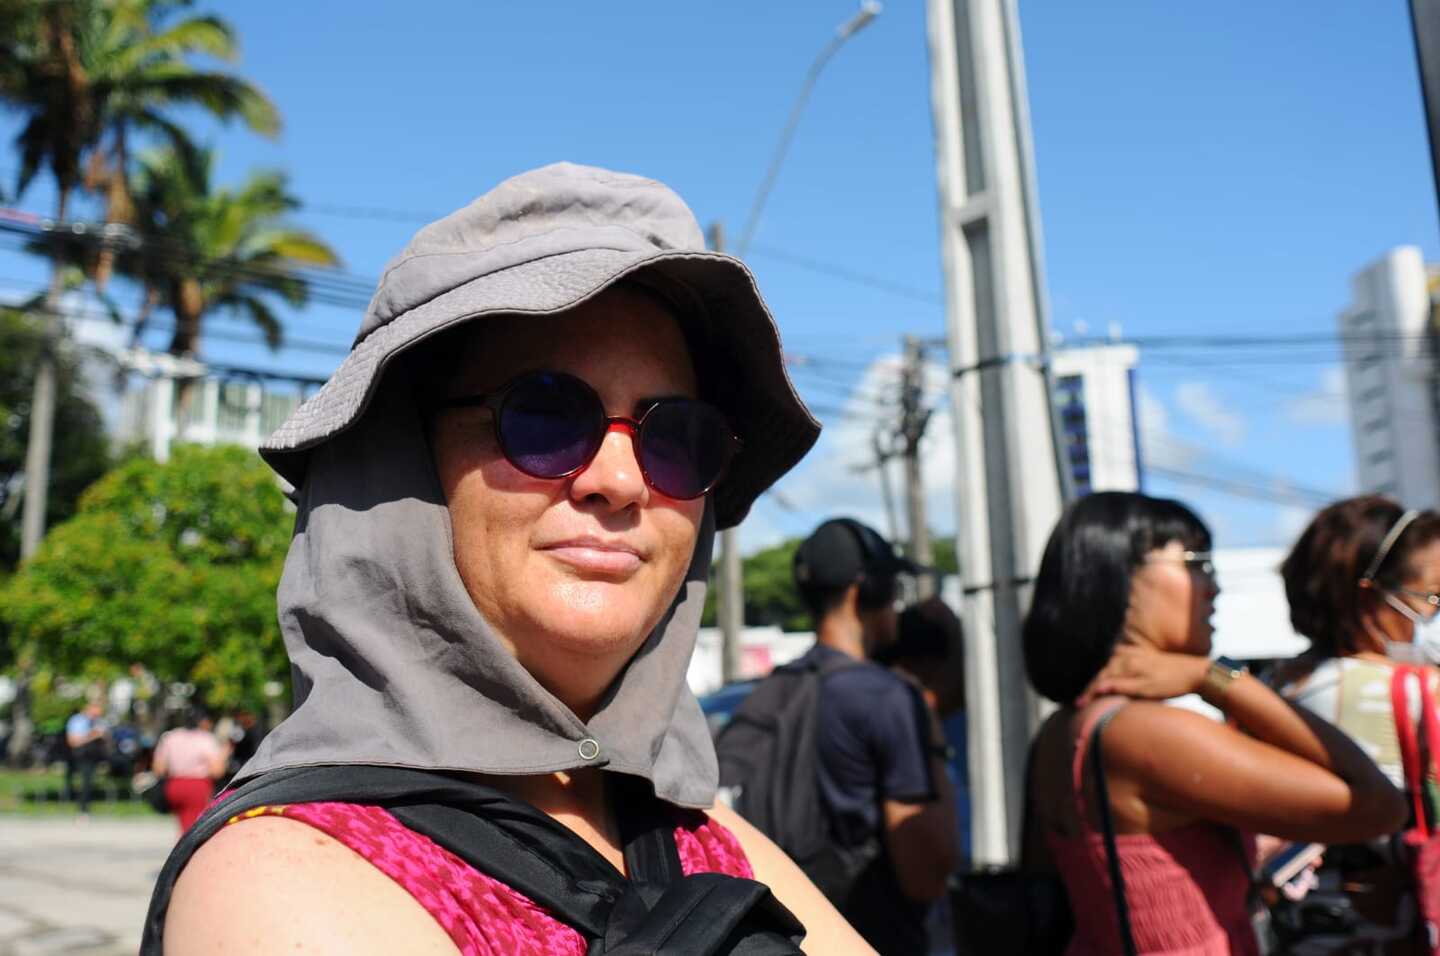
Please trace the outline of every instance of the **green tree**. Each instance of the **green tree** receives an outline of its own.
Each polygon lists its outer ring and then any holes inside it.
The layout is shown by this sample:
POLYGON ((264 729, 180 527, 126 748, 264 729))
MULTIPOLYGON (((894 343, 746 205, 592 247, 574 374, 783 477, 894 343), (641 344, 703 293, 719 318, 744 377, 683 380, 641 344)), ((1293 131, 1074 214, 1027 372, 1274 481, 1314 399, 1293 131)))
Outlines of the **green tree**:
POLYGON ((276 620, 275 595, 294 520, 270 470, 251 452, 237 447, 201 448, 181 445, 167 465, 136 457, 111 471, 83 495, 76 516, 53 529, 38 552, 0 591, 0 620, 37 667, 75 675, 110 677, 138 662, 163 679, 193 682, 205 700, 215 706, 263 705, 266 682, 288 680, 289 671, 276 620))
MULTIPOLYGON (((22 481, 30 422, 30 406, 35 368, 45 339, 39 321, 18 310, 0 308, 0 576, 14 570, 19 558, 19 528, 18 495, 23 494, 22 481)), ((58 363, 56 415, 50 493, 47 499, 47 527, 65 520, 74 514, 81 492, 104 473, 109 464, 108 446, 100 414, 82 392, 78 355, 62 349, 58 363)), ((0 651, 0 666, 4 665, 4 654, 0 651)))
POLYGON ((201 151, 197 160, 189 160, 168 146, 142 155, 132 183, 136 221, 143 240, 138 251, 121 256, 118 267, 141 283, 146 292, 146 315, 156 306, 168 307, 177 321, 169 351, 176 354, 192 354, 198 350, 204 317, 216 311, 232 311, 256 325, 273 349, 282 343, 282 325, 269 304, 275 298, 297 308, 309 301, 310 283, 294 271, 299 266, 336 266, 340 259, 329 245, 309 231, 287 225, 283 217, 301 204, 289 191, 286 176, 278 171, 256 171, 237 187, 215 187, 211 181, 215 158, 210 150, 201 151))
MULTIPOLYGON (((809 616, 794 586, 792 568, 794 553, 803 539, 796 537, 742 559, 742 576, 744 587, 745 622, 750 626, 777 626, 790 631, 803 631, 811 628, 809 616)), ((718 591, 716 573, 713 568, 702 623, 706 626, 717 626, 716 602, 718 591)))
MULTIPOLYGON (((808 613, 794 585, 792 566, 795 552, 803 539, 796 537, 742 559, 746 624, 753 626, 778 626, 787 631, 808 631, 813 626, 808 613)), ((957 574, 954 537, 932 533, 932 547, 935 567, 944 574, 957 574)), ((718 589, 717 570, 712 568, 702 623, 709 628, 718 625, 717 601, 718 589)))

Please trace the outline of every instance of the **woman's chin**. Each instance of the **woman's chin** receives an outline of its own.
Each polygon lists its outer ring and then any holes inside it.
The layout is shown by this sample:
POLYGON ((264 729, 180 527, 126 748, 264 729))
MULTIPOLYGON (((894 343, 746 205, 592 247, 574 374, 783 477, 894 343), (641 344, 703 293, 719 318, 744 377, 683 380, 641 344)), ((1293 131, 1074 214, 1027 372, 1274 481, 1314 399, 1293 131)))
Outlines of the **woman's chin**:
POLYGON ((605 656, 620 650, 632 650, 644 641, 653 625, 648 608, 640 608, 628 585, 606 582, 568 580, 560 582, 551 589, 551 600, 532 617, 532 625, 547 643, 589 656, 605 656))

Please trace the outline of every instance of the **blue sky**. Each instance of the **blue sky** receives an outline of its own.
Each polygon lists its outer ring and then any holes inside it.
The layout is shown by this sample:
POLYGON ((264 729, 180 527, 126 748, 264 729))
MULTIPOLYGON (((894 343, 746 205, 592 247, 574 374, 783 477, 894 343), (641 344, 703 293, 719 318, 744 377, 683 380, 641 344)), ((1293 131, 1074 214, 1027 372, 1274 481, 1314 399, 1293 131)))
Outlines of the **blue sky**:
MULTIPOLYGON (((1141 349, 1148 457, 1180 456, 1188 471, 1347 492, 1354 486, 1348 433, 1334 394, 1336 353, 1325 348, 1354 271, 1395 245, 1416 244, 1437 259, 1436 208, 1405 3, 1166 3, 1123 0, 1084 5, 1049 2, 1021 3, 1053 326, 1066 338, 1111 328, 1139 339, 1189 334, 1314 334, 1320 347, 1254 364, 1234 355, 1141 349)), ((737 234, 805 70, 835 26, 855 12, 850 0, 487 4, 446 0, 418 3, 284 4, 229 1, 205 5, 236 25, 245 51, 238 67, 268 90, 285 114, 286 132, 275 142, 201 124, 222 155, 222 182, 261 166, 282 166, 310 208, 296 217, 338 247, 349 273, 373 278, 420 223, 402 214, 444 214, 522 169, 562 158, 645 173, 674 185, 704 222, 721 219, 737 234)), ((820 79, 749 256, 792 351, 815 359, 796 379, 828 424, 826 443, 756 511, 742 532, 749 548, 807 529, 829 511, 853 511, 879 521, 878 485, 843 466, 860 460, 876 414, 872 394, 893 388, 892 356, 902 334, 943 335, 924 3, 898 0, 839 53, 820 79), (796 256, 882 279, 896 290, 848 281, 795 264, 796 256)), ((1215 525, 1219 544, 1286 544, 1305 511, 1152 478, 1147 490, 1187 498, 1215 525)), ((211 341, 204 353, 216 360, 325 374, 336 357, 211 341)), ((347 344, 360 316, 334 307, 313 307, 293 319, 291 336, 347 344)), ((933 435, 927 468, 935 526, 952 529, 945 435, 933 435)), ((0 251, 0 287, 39 283, 44 266, 0 251)), ((19 205, 46 212, 49 190, 39 183, 19 205)), ((243 337, 245 328, 221 320, 212 328, 243 337)), ((0 172, 11 181, 15 163, 0 153, 0 172)), ((13 138, 14 119, 0 115, 0 134, 13 138)))

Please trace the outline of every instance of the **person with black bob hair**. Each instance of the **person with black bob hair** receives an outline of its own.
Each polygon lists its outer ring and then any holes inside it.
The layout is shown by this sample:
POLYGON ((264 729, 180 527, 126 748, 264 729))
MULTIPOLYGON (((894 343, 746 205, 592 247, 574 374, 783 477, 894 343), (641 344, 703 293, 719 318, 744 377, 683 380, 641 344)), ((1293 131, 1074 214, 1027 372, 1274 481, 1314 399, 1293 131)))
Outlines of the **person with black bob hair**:
POLYGON ((1256 954, 1260 951, 1248 908, 1255 833, 1292 841, 1327 843, 1368 838, 1392 831, 1404 820, 1404 799, 1366 755, 1333 725, 1292 705, 1230 661, 1209 659, 1216 587, 1209 529, 1180 502, 1110 491, 1083 498, 1067 507, 1044 552, 1023 634, 1026 669, 1035 689, 1061 706, 1043 725, 1032 747, 1026 845, 1030 866, 1057 871, 1071 899, 1076 931, 1068 953, 1256 954), (1194 692, 1226 715, 1227 724, 1163 702, 1194 692), (1106 815, 1113 819, 1118 860, 1112 860, 1100 835, 1106 815), (1098 780, 1088 748, 1103 729, 1103 769, 1098 780), (1123 911, 1133 949, 1124 944, 1123 911))

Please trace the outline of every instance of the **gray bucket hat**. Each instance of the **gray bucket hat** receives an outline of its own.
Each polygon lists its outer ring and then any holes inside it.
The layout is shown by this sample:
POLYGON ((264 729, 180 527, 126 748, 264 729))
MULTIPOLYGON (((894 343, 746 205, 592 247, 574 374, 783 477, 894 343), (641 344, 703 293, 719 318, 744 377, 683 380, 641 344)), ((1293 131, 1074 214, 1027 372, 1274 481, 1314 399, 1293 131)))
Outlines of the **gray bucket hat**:
POLYGON ((465 207, 421 229, 385 271, 348 356, 321 389, 260 446, 261 456, 297 488, 304 482, 311 450, 354 425, 369 406, 388 363, 397 355, 436 334, 462 323, 501 313, 548 315, 569 310, 624 278, 652 286, 677 305, 689 333, 698 333, 706 367, 719 370, 721 394, 706 395, 727 412, 744 446, 713 494, 718 528, 739 524, 757 497, 800 460, 818 438, 820 426, 800 400, 786 372, 776 326, 748 268, 737 258, 705 250, 703 234, 690 210, 671 189, 652 179, 567 163, 556 163, 509 179, 465 207))

